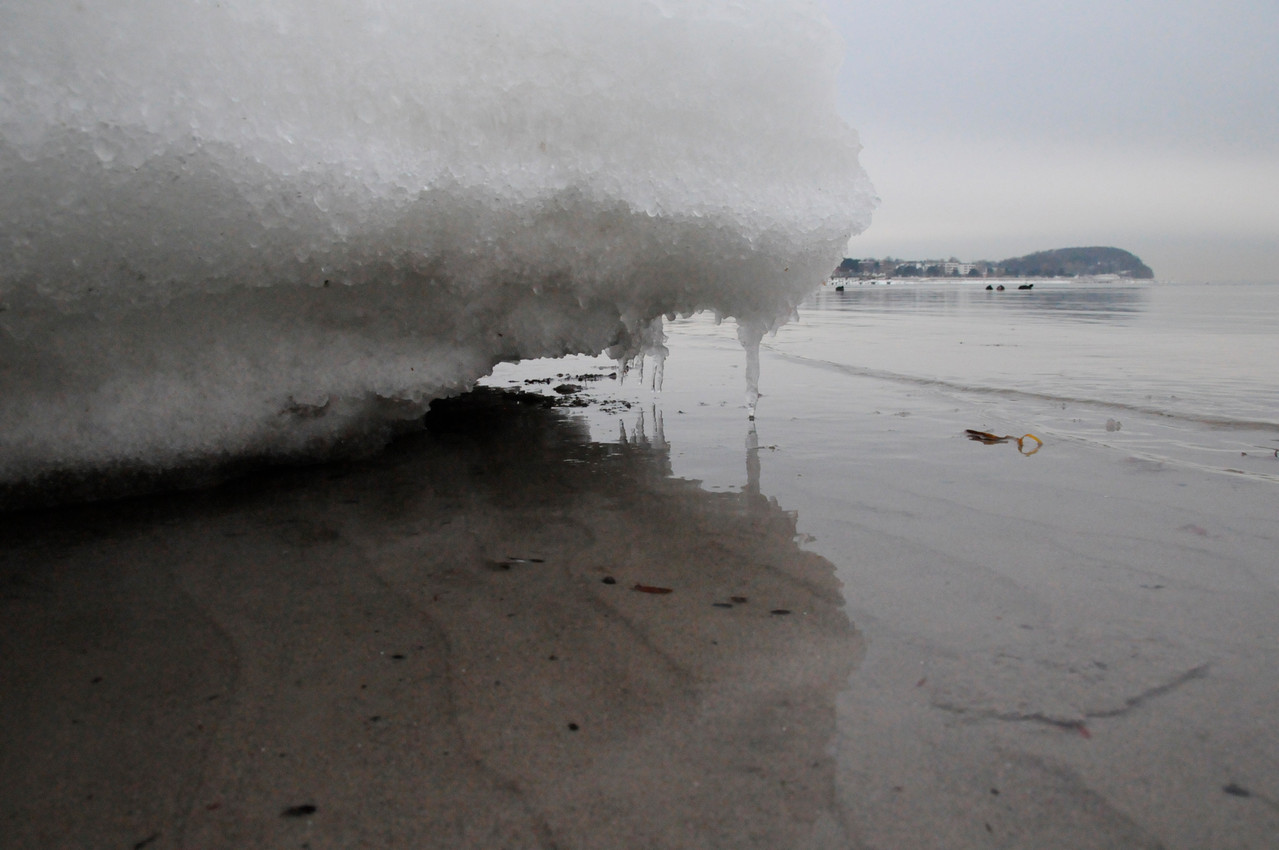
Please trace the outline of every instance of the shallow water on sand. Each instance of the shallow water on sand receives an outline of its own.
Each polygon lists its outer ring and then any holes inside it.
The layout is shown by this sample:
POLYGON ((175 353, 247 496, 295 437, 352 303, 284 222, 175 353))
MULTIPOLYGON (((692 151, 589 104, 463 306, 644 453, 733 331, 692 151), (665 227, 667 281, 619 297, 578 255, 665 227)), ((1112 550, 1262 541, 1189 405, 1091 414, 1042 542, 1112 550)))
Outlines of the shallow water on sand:
MULTIPOLYGON (((599 440, 617 440, 640 431, 669 442, 672 472, 715 492, 754 488, 796 515, 801 542, 834 563, 850 617, 867 642, 866 657, 839 698, 837 800, 851 831, 865 847, 1266 847, 1279 829, 1279 736, 1267 721, 1279 691, 1279 665, 1270 649, 1279 638, 1279 571, 1275 561, 1279 466, 1274 390, 1264 374, 1276 336, 1266 327, 1279 287, 1239 288, 1237 301, 1199 310, 1200 288, 1140 284, 1103 290, 1037 284, 1035 290, 997 294, 939 284, 819 295, 763 349, 759 417, 746 423, 741 354, 733 329, 700 317, 673 323, 663 392, 587 382, 582 394, 613 401, 576 412, 599 440), (966 440, 965 428, 1043 438, 1038 452, 966 440), (1217 378, 1239 364, 1229 391, 1217 378)), ((581 361, 560 370, 563 381, 609 364, 581 361)), ((520 383, 539 364, 522 364, 495 380, 520 383)))
POLYGON ((957 400, 979 405, 991 429, 1023 427, 1058 438, 1111 443, 1156 461, 1240 469, 1242 474, 1271 476, 1274 466, 1258 462, 1279 449, 1279 387, 1272 364, 1279 363, 1279 286, 1251 285, 1092 284, 1039 281, 1031 291, 990 292, 975 284, 927 284, 859 287, 821 293, 812 300, 799 323, 783 329, 771 348, 800 365, 930 387, 957 400))
POLYGON ((835 702, 864 648, 848 619, 830 562, 796 545, 795 517, 756 492, 712 493, 669 475, 666 445, 654 440, 593 444, 578 424, 553 411, 483 395, 433 412, 429 430, 371 461, 268 474, 202 493, 0 517, 0 777, 0 815, 6 848, 118 847, 409 847, 413 848, 803 846, 816 831, 847 843, 833 800, 835 702))
MULTIPOLYGON (((844 293, 825 288, 800 308, 799 319, 765 340, 759 424, 804 419, 813 442, 805 450, 817 454, 851 440, 850 426, 863 413, 919 416, 923 411, 875 411, 878 395, 904 396, 965 412, 964 428, 1084 443, 1151 462, 1279 482, 1279 385, 1272 365, 1279 362, 1279 285, 1094 284, 1038 281, 1032 291, 991 292, 971 282, 850 286, 844 293)), ((642 375, 630 378, 625 397, 648 405, 681 435, 675 456, 678 475, 680 457, 735 442, 743 407, 741 358, 731 321, 717 326, 708 316, 672 321, 663 392, 644 395, 642 375)), ((588 357, 501 367, 489 383, 506 387, 530 375, 612 372, 611 364, 588 357)), ((607 410, 602 418, 584 411, 595 439, 611 439, 617 430, 607 410)), ((906 453, 923 447, 902 445, 906 453)))
MULTIPOLYGON (((764 347, 759 418, 746 421, 742 353, 733 329, 700 317, 673 323, 663 392, 605 378, 614 366, 590 357, 503 367, 488 383, 563 399, 570 408, 478 398, 370 461, 264 474, 207 492, 5 516, 1 548, 0 775, 24 777, 0 790, 0 817, 13 847, 55 847, 107 837, 121 846, 352 846, 366 840, 420 846, 951 848, 1270 847, 1279 829, 1279 656, 1275 429, 1255 370, 1237 407, 1207 379, 1184 382, 1186 405, 1137 403, 1182 362, 1148 353, 1161 335, 1187 337, 1183 351, 1215 356, 1234 319, 1195 314, 1191 288, 1000 292, 926 286, 818 297, 764 347), (967 428, 1043 438, 1039 451, 966 439, 967 428), (1203 322, 1204 340, 1188 340, 1185 316, 1203 322), (1144 383, 1111 375, 1128 361, 1144 383)), ((1259 318, 1232 338, 1259 356, 1274 344, 1259 318)))

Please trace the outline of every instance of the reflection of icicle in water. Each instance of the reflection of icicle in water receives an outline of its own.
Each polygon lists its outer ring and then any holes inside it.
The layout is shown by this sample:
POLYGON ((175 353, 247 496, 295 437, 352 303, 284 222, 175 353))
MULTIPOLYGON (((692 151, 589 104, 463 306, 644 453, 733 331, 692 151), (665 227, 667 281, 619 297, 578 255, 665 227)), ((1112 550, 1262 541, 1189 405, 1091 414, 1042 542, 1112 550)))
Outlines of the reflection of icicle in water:
POLYGON ((619 444, 623 446, 633 446, 638 447, 647 445, 648 441, 645 431, 644 411, 641 409, 636 420, 628 432, 626 421, 622 418, 618 418, 619 434, 619 444))
POLYGON ((663 450, 670 448, 664 434, 664 424, 662 412, 656 405, 650 405, 649 411, 653 429, 652 438, 648 437, 645 430, 646 419, 643 409, 640 413, 636 427, 638 436, 648 447, 663 450))
POLYGON ((619 441, 620 445, 652 448, 663 450, 670 449, 664 434, 664 424, 662 411, 655 405, 651 405, 649 409, 652 420, 653 434, 651 438, 647 435, 647 420, 644 410, 640 409, 638 416, 628 435, 628 431, 625 420, 619 418, 618 422, 619 430, 619 441))
POLYGON ((759 397, 760 364, 759 359, 760 346, 765 330, 764 324, 756 321, 741 321, 738 325, 738 337, 746 353, 746 396, 749 419, 754 421, 759 397))
POLYGON ((745 491, 748 496, 761 496, 760 486, 761 470, 758 435, 753 423, 749 429, 745 440, 747 482, 745 491))

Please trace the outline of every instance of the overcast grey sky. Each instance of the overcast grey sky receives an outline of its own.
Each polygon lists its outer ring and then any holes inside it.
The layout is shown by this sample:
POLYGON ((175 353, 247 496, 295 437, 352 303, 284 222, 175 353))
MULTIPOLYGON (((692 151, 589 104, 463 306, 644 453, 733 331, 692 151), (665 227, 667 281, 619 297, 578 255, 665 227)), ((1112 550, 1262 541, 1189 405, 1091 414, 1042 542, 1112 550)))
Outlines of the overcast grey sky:
POLYGON ((820 0, 848 43, 840 80, 842 110, 863 138, 862 160, 883 202, 869 231, 851 241, 850 256, 947 257, 998 259, 1053 247, 1112 245, 1136 252, 1164 280, 1279 280, 1279 0, 949 0, 820 0))

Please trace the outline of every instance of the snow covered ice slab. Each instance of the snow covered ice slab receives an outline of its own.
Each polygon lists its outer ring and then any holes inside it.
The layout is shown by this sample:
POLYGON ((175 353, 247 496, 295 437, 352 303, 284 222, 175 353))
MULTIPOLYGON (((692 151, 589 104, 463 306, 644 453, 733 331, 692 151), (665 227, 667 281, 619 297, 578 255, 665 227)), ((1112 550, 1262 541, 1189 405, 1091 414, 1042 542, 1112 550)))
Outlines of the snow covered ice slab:
POLYGON ((643 0, 275 2, 138 0, 122 5, 21 2, 0 5, 0 485, 267 456, 312 455, 375 442, 421 414, 432 399, 463 390, 501 361, 579 353, 635 354, 656 339, 655 319, 707 309, 755 327, 775 327, 838 261, 850 235, 867 226, 874 195, 857 161, 858 137, 835 113, 835 75, 843 46, 814 5, 796 1, 643 0))

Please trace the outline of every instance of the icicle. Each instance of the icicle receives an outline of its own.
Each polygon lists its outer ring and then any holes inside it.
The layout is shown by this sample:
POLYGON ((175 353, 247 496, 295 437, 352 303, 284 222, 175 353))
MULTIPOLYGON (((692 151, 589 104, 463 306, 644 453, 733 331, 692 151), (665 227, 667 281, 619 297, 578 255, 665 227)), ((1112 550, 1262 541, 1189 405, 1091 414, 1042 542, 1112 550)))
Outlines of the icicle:
POLYGON ((652 357, 654 362, 650 378, 650 389, 654 391, 661 391, 664 377, 664 363, 669 351, 665 344, 667 338, 664 331, 664 321, 661 316, 651 321, 644 331, 643 340, 645 354, 652 357))
POLYGON ((757 320, 738 320, 738 338, 746 353, 746 396, 749 420, 754 422, 759 396, 759 384, 760 368, 759 357, 760 345, 766 328, 764 324, 757 320))
POLYGON ((661 391, 664 379, 664 363, 669 350, 663 345, 653 353, 654 360, 654 364, 651 375, 650 385, 650 389, 657 392, 661 391))
POLYGON ((669 351, 665 344, 667 338, 664 332, 663 317, 658 317, 643 327, 639 334, 639 343, 636 353, 628 357, 624 355, 617 359, 619 381, 623 382, 633 372, 637 372, 640 384, 644 382, 646 360, 650 357, 654 360, 650 375, 649 388, 655 391, 661 391, 664 378, 664 363, 669 351))

